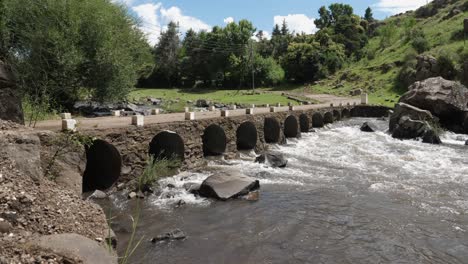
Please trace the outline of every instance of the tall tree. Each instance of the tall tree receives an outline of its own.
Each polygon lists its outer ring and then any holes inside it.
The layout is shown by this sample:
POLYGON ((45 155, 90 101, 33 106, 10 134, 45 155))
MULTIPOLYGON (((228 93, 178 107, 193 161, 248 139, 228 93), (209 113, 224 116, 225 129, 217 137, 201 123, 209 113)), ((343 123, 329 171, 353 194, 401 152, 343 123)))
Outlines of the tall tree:
POLYGON ((181 49, 181 45, 179 35, 179 25, 171 21, 168 25, 166 31, 162 32, 158 43, 156 44, 154 52, 156 62, 156 66, 154 74, 161 74, 165 79, 170 86, 176 85, 179 79, 179 57, 181 49))
POLYGON ((365 11, 364 19, 369 22, 369 23, 374 21, 373 13, 371 8, 369 6, 365 11))

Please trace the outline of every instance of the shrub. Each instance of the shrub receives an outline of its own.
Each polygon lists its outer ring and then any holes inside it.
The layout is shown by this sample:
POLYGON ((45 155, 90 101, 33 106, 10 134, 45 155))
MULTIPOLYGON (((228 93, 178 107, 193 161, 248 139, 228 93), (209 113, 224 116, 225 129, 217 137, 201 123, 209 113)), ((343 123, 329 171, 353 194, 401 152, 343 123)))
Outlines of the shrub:
POLYGON ((440 68, 440 75, 444 78, 449 80, 453 80, 456 78, 457 74, 458 73, 456 68, 457 62, 458 61, 457 56, 453 53, 445 50, 440 52, 437 58, 438 63, 440 68))
POLYGON ((430 49, 430 47, 429 43, 425 37, 423 37, 419 36, 419 37, 414 38, 411 44, 412 44, 412 46, 418 53, 422 53, 430 49))
POLYGON ((177 168, 180 167, 180 160, 176 158, 166 159, 167 158, 161 159, 157 159, 153 156, 149 156, 146 166, 143 172, 138 181, 138 189, 143 190, 155 184, 159 179, 163 177, 167 177, 174 174, 177 168))

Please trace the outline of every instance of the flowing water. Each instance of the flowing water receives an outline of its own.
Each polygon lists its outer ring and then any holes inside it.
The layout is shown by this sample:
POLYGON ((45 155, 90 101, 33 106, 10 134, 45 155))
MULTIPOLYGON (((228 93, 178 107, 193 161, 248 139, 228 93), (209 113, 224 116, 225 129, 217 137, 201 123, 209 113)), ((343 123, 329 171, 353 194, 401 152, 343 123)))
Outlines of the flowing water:
MULTIPOLYGON (((153 196, 143 202, 136 237, 145 236, 131 259, 131 263, 211 263, 215 264, 242 263, 468 263, 468 151, 459 135, 448 133, 442 137, 444 145, 430 145, 415 141, 397 141, 384 132, 364 133, 359 130, 360 125, 368 119, 361 118, 336 123, 315 133, 304 134, 300 140, 289 140, 287 145, 274 146, 290 160, 286 169, 276 169, 249 161, 229 161, 230 165, 222 165, 237 168, 247 175, 260 179, 261 186, 260 201, 254 202, 241 200, 225 202, 218 202, 195 197, 184 190, 183 185, 188 182, 202 182, 211 172, 197 173, 185 172, 172 178, 164 179, 161 186, 171 183, 177 187, 173 190, 165 189, 161 196, 153 196), (179 227, 188 235, 186 240, 152 244, 148 240, 155 236, 179 227), (180 207, 174 206, 182 199, 187 203, 180 207)), ((117 196, 113 198, 114 227, 119 239, 119 251, 123 252, 131 233, 131 222, 128 216, 135 208, 135 202, 117 196)), ((384 130, 388 127, 386 122, 371 120, 384 130)))

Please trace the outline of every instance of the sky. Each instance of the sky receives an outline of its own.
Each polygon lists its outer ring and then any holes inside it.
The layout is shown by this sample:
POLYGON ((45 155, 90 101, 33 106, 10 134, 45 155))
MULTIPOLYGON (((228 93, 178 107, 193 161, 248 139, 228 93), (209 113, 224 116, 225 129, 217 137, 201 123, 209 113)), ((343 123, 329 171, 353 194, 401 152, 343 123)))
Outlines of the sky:
POLYGON ((332 3, 339 2, 352 5, 355 13, 363 16, 366 8, 372 7, 375 19, 383 19, 392 15, 416 9, 431 0, 336 0, 332 1, 322 0, 111 0, 115 2, 119 2, 127 6, 132 14, 140 18, 141 24, 141 29, 147 36, 149 43, 153 45, 157 43, 160 33, 170 21, 178 22, 182 34, 191 28, 197 31, 205 30, 209 31, 214 25, 223 26, 228 23, 246 19, 252 21, 257 30, 263 30, 268 38, 275 24, 281 24, 285 19, 290 29, 298 33, 304 32, 310 34, 317 30, 314 24, 314 20, 318 15, 318 9, 323 5, 327 6, 332 3))

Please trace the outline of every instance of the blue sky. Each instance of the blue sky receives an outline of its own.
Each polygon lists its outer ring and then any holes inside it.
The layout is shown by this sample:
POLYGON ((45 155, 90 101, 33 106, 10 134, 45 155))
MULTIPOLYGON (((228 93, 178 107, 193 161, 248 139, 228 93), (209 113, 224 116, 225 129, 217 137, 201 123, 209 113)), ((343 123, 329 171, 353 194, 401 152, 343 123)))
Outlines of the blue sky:
POLYGON ((275 23, 279 23, 285 19, 291 29, 297 32, 313 33, 316 29, 312 21, 318 16, 317 10, 322 6, 337 2, 349 4, 353 7, 356 14, 363 15, 365 9, 369 6, 373 9, 375 18, 382 19, 388 16, 409 10, 413 10, 426 3, 427 0, 349 0, 336 1, 314 0, 193 0, 112 0, 127 5, 130 11, 142 20, 142 29, 148 36, 149 41, 152 45, 157 42, 160 32, 169 21, 178 21, 182 32, 192 28, 197 31, 202 30, 208 30, 215 25, 222 26, 232 21, 237 21, 241 19, 247 19, 253 22, 257 29, 270 33, 275 23))

